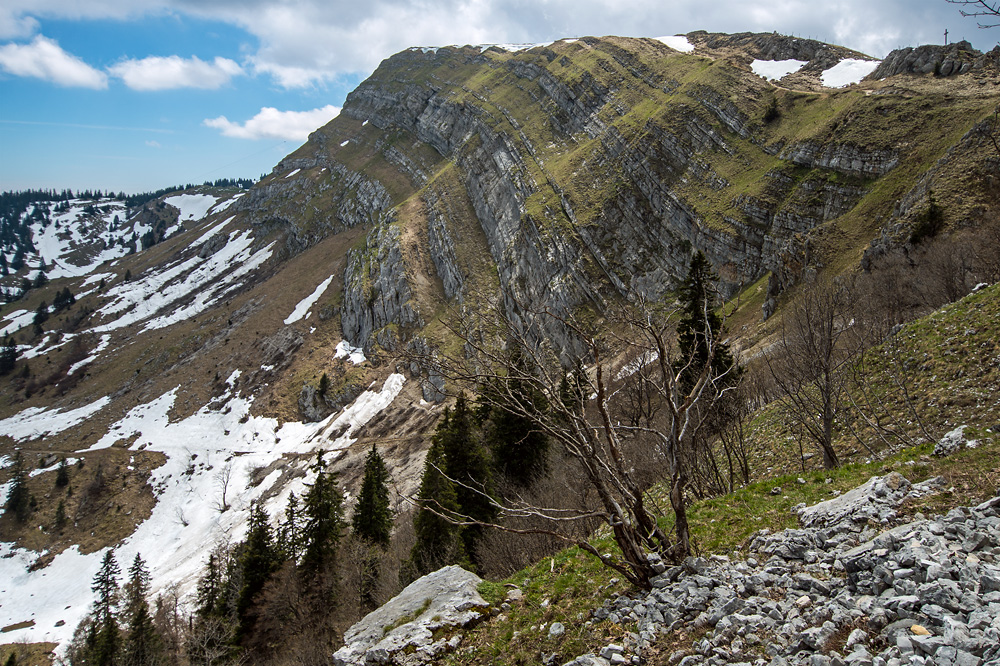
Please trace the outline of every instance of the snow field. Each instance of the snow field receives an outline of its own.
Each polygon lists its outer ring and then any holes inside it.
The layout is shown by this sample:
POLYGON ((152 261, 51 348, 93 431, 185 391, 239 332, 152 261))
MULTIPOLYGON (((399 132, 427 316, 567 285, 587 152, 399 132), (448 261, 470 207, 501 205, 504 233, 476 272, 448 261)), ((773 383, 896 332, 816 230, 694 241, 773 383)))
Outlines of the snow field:
POLYGON ((754 60, 751 66, 752 71, 759 76, 769 80, 779 80, 788 75, 801 69, 808 62, 792 59, 778 61, 766 60, 754 60))
POLYGON ((74 410, 64 411, 57 409, 46 410, 38 407, 30 407, 9 418, 0 420, 0 432, 17 441, 23 441, 56 434, 77 425, 107 405, 111 399, 107 397, 102 397, 94 402, 74 410))
POLYGON ((845 59, 834 66, 824 71, 821 76, 821 84, 827 87, 836 88, 858 83, 866 76, 875 70, 881 61, 869 61, 853 59, 845 59))
MULTIPOLYGON (((169 416, 180 387, 133 409, 110 428, 95 445, 80 453, 106 448, 123 439, 138 437, 129 449, 163 452, 168 460, 151 474, 150 483, 158 497, 152 513, 117 549, 116 559, 124 571, 138 552, 145 559, 150 570, 152 596, 176 585, 183 596, 192 593, 212 545, 242 539, 252 503, 270 491, 289 464, 306 473, 281 489, 265 506, 271 516, 282 513, 290 492, 303 493, 312 477, 308 470, 311 459, 283 464, 253 486, 254 474, 290 454, 311 454, 317 450, 340 451, 354 442, 353 433, 396 399, 406 379, 400 374, 390 374, 379 391, 367 390, 341 412, 318 423, 289 422, 279 426, 276 419, 250 416, 251 400, 232 390, 237 372, 229 378, 230 391, 187 418, 172 423, 169 416), (229 480, 225 499, 229 509, 222 511, 222 478, 228 474, 229 480), (328 438, 335 432, 340 433, 333 442, 328 438)), ((92 604, 91 583, 105 551, 82 555, 74 548, 57 555, 49 566, 29 573, 28 569, 38 555, 0 542, 0 627, 34 619, 34 626, 8 633, 6 641, 54 641, 63 654, 75 629, 92 604)))
POLYGON ((178 220, 182 222, 188 220, 199 221, 205 217, 210 209, 218 202, 219 198, 211 195, 203 194, 182 194, 169 197, 163 199, 164 203, 174 207, 179 210, 178 220))
POLYGON ((653 38, 675 50, 686 53, 692 52, 694 48, 685 35, 673 35, 653 38))
POLYGON ((285 325, 289 325, 306 317, 309 310, 323 294, 335 277, 331 276, 318 285, 312 293, 297 304, 293 311, 283 322, 285 325))

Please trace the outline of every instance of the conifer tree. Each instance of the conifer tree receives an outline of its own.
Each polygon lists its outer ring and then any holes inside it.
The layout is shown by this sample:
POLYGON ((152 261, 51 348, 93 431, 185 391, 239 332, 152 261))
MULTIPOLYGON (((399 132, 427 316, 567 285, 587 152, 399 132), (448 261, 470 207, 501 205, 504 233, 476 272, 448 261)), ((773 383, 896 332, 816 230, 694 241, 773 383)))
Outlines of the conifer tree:
MULTIPOLYGON (((444 419, 433 436, 440 441, 444 457, 445 471, 448 477, 454 481, 454 489, 460 513, 477 521, 488 522, 495 517, 495 508, 490 497, 493 492, 492 468, 489 454, 474 430, 471 411, 464 395, 459 395, 449 417, 444 419)), ((475 543, 481 534, 483 528, 467 527, 461 531, 467 556, 473 557, 475 543)))
POLYGON ((66 458, 62 458, 58 467, 55 485, 61 488, 68 486, 69 480, 68 464, 66 458))
POLYGON ((8 374, 14 370, 19 353, 16 344, 13 339, 8 337, 2 348, 0 348, 0 376, 8 374))
POLYGON ((303 539, 302 572, 309 578, 330 571, 335 563, 338 544, 345 526, 343 515, 343 496, 337 484, 337 476, 326 471, 321 451, 313 468, 316 473, 316 478, 304 499, 303 511, 304 515, 302 535, 303 539))
POLYGON ((247 536, 242 546, 242 554, 240 560, 240 568, 242 575, 242 584, 236 604, 236 612, 238 624, 236 637, 238 641, 249 635, 256 620, 253 610, 253 603, 266 583, 278 568, 280 562, 266 513, 260 504, 254 504, 251 509, 247 536))
POLYGON ((163 650, 162 641, 153 623, 148 604, 149 582, 149 575, 142 557, 137 554, 129 570, 129 580, 124 587, 125 605, 124 611, 125 619, 125 632, 122 659, 123 666, 155 666, 163 661, 163 650))
POLYGON ((352 519, 353 534, 371 544, 379 546, 383 549, 388 548, 392 527, 392 516, 389 504, 388 473, 383 459, 374 444, 366 459, 362 485, 352 519))
POLYGON ((24 523, 30 514, 31 503, 30 496, 27 486, 27 474, 24 468, 22 452, 18 450, 15 455, 10 484, 5 501, 5 509, 15 517, 19 522, 24 523))
POLYGON ((738 370, 727 344, 722 341, 723 330, 722 321, 715 307, 715 286, 716 276, 709 261, 701 251, 697 251, 692 258, 687 276, 681 286, 679 295, 683 313, 678 326, 678 344, 680 351, 679 362, 689 369, 684 373, 685 382, 694 381, 695 377, 709 362, 709 355, 713 376, 725 376, 725 383, 733 382, 737 378, 738 370))
POLYGON ((294 493, 290 493, 285 512, 285 520, 279 528, 278 541, 279 548, 284 558, 297 563, 302 555, 302 518, 298 498, 294 493))
POLYGON ((118 589, 118 576, 120 572, 114 553, 114 549, 109 549, 105 554, 100 568, 93 581, 91 588, 97 597, 94 606, 94 617, 91 636, 88 641, 87 663, 93 666, 115 666, 119 663, 118 654, 120 647, 120 630, 117 619, 118 589))
MULTIPOLYGON (((410 567, 413 571, 411 577, 415 578, 449 564, 467 561, 465 546, 459 534, 460 528, 439 515, 456 515, 460 510, 454 483, 445 475, 446 461, 442 441, 435 437, 427 454, 421 484, 417 498, 418 510, 414 517, 415 543, 411 551, 410 567)), ((450 420, 446 410, 444 420, 450 420)))
MULTIPOLYGON (((541 413, 546 408, 544 396, 516 377, 526 371, 520 347, 515 345, 511 354, 510 364, 515 371, 512 377, 501 378, 503 393, 494 399, 486 399, 487 418, 484 431, 485 440, 491 451, 495 468, 510 480, 519 485, 526 486, 546 472, 549 440, 537 427, 529 415, 541 413)), ((486 386, 483 391, 496 393, 497 389, 486 386)))

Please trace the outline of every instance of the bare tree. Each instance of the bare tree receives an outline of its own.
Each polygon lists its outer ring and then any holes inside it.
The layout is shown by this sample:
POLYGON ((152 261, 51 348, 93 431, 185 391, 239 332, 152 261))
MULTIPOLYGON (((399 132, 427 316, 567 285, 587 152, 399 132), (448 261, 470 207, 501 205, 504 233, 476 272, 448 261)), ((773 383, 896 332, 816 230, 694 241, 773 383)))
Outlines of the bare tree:
POLYGON ((822 452, 824 468, 831 469, 839 466, 840 460, 833 445, 835 422, 839 414, 848 379, 845 369, 864 349, 865 335, 855 327, 852 289, 844 283, 807 287, 799 301, 785 316, 778 342, 764 357, 774 380, 784 394, 789 414, 794 422, 822 452))
POLYGON ((965 17, 987 17, 987 23, 977 22, 980 28, 986 29, 1000 26, 1000 3, 983 0, 946 0, 948 3, 972 8, 970 10, 960 9, 960 13, 965 17), (994 23, 988 21, 998 21, 994 23))
POLYGON ((220 496, 215 504, 215 508, 222 514, 230 508, 227 499, 228 487, 232 479, 233 467, 233 460, 229 459, 221 470, 217 474, 215 480, 215 484, 220 496))
MULTIPOLYGON (((694 440, 712 406, 732 387, 726 377, 736 372, 732 366, 720 370, 713 361, 723 345, 710 325, 698 333, 704 344, 685 358, 677 346, 676 308, 665 308, 636 297, 631 304, 589 326, 550 311, 523 312, 524 318, 510 316, 499 300, 482 298, 476 311, 464 311, 460 325, 450 329, 463 342, 463 353, 439 356, 435 362, 450 379, 476 391, 497 406, 534 421, 551 442, 577 463, 597 498, 596 510, 553 510, 518 501, 493 502, 502 516, 518 519, 541 518, 551 526, 546 528, 500 528, 517 533, 548 534, 577 544, 637 586, 648 587, 655 570, 651 553, 677 562, 692 551, 685 492, 689 472, 685 450, 694 440), (674 519, 672 536, 659 525, 657 507, 641 477, 639 454, 654 458, 667 472, 670 482, 669 500, 674 519), (597 518, 607 524, 621 551, 621 557, 602 552, 587 539, 569 536, 555 526, 597 518), (545 342, 530 323, 543 319, 562 327, 574 342, 577 361, 564 366, 562 353, 545 342), (532 393, 543 395, 547 408, 540 414, 535 403, 524 398, 532 393), (606 342, 597 336, 598 329, 605 333, 606 342), (633 416, 624 419, 629 407, 633 416)), ((452 513, 446 517, 462 524, 474 523, 452 513)))

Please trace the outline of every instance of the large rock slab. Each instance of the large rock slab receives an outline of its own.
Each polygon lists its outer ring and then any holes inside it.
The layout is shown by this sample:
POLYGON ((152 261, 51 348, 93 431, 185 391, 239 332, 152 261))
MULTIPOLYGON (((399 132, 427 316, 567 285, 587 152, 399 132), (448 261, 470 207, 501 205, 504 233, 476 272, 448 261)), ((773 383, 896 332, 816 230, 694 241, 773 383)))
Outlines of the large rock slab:
POLYGON ((427 575, 413 582, 395 597, 351 627, 344 635, 345 645, 333 655, 334 666, 350 666, 366 664, 411 663, 423 663, 438 653, 455 647, 457 643, 443 639, 434 641, 434 632, 443 628, 468 626, 481 618, 479 610, 489 606, 476 590, 482 578, 453 564, 427 575))

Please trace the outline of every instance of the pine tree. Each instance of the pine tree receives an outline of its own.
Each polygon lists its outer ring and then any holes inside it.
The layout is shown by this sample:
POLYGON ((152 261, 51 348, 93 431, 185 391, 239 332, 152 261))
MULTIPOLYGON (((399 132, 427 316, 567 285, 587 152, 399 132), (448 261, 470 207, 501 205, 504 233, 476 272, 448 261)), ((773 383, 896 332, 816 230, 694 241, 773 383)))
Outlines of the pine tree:
POLYGON ((343 496, 337 484, 337 476, 326 471, 321 451, 313 468, 316 473, 316 479, 305 496, 303 508, 304 517, 302 534, 303 540, 302 571, 308 579, 330 571, 335 563, 338 544, 345 526, 343 515, 343 496))
POLYGON ((57 530, 61 530, 65 525, 66 521, 65 504, 66 503, 61 499, 57 507, 54 519, 54 525, 57 530))
POLYGON ((389 504, 388 473, 384 462, 373 442, 372 448, 366 459, 362 485, 352 519, 352 528, 355 535, 371 544, 379 546, 383 549, 388 548, 392 527, 392 516, 389 504))
MULTIPOLYGON (((414 516, 415 543, 411 551, 410 566, 413 570, 412 579, 449 564, 467 561, 464 543, 460 536, 460 528, 439 515, 454 515, 460 511, 455 486, 445 474, 446 460, 442 442, 435 437, 427 454, 422 480, 417 499, 419 509, 414 516)), ((450 419, 446 411, 445 420, 450 419)))
POLYGON ((196 594, 195 612, 199 617, 205 618, 219 613, 220 602, 223 586, 223 571, 216 553, 209 553, 209 558, 205 566, 205 572, 199 580, 197 585, 196 594))
POLYGON ((321 377, 317 391, 318 395, 322 397, 325 397, 330 385, 330 381, 327 373, 323 373, 322 377, 321 377))
POLYGON ((162 640, 153 623, 148 604, 149 582, 149 575, 141 556, 137 554, 129 571, 129 580, 125 587, 125 620, 126 624, 124 642, 122 648, 122 661, 124 666, 155 666, 163 661, 163 649, 162 640))
POLYGON ((298 498, 294 493, 290 493, 285 512, 285 520, 279 529, 278 540, 278 546, 284 558, 297 563, 302 555, 302 538, 301 511, 298 498))
POLYGON ((27 487, 27 474, 24 468, 22 452, 17 451, 14 459, 10 484, 5 502, 5 509, 15 517, 18 522, 25 523, 30 513, 31 503, 29 491, 27 487))

